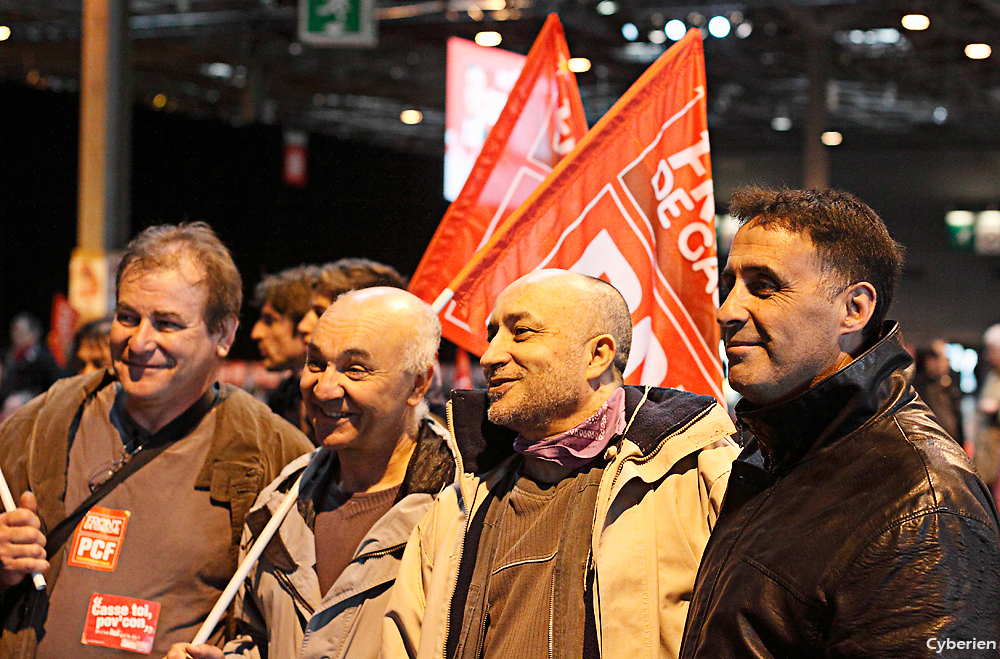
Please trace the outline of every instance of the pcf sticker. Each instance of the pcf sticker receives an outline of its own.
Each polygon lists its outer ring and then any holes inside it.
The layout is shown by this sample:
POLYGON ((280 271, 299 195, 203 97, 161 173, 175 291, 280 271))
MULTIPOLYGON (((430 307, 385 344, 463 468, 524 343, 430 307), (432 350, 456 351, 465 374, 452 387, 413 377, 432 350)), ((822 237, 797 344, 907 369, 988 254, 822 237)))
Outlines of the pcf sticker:
POLYGON ((75 532, 67 563, 71 566, 81 567, 103 571, 114 571, 118 560, 130 514, 130 511, 121 511, 95 506, 82 519, 75 532))

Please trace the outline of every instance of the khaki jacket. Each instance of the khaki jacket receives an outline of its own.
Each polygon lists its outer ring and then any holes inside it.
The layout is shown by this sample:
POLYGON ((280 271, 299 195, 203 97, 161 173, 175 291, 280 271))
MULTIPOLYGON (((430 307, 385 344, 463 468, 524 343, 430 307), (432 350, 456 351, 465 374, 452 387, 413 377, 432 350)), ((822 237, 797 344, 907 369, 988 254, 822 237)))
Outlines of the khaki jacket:
MULTIPOLYGON (((622 438, 613 441, 607 450, 611 459, 600 482, 591 534, 591 551, 596 565, 593 590, 601 657, 643 658, 676 657, 701 555, 721 506, 731 464, 739 452, 730 437, 735 430, 726 411, 711 399, 667 389, 626 387, 626 417, 629 424, 622 438)), ((383 629, 382 658, 443 659, 451 609, 467 525, 489 492, 508 473, 510 459, 481 476, 475 473, 489 452, 497 453, 488 439, 469 464, 467 448, 463 446, 463 429, 491 425, 481 419, 470 422, 457 417, 450 403, 449 424, 465 461, 459 483, 443 492, 409 540, 391 596, 383 629)))
MULTIPOLYGON (((213 499, 229 504, 232 533, 230 556, 234 572, 244 517, 260 490, 277 475, 285 464, 313 447, 304 435, 247 393, 231 385, 221 385, 219 395, 216 427, 212 447, 200 469, 196 486, 209 490, 213 499)), ((0 463, 14 497, 29 489, 36 495, 43 532, 51 531, 69 512, 64 505, 70 427, 80 407, 100 390, 113 384, 114 378, 104 371, 57 381, 47 392, 32 400, 0 426, 0 463)), ((33 658, 36 636, 44 620, 30 620, 31 613, 44 609, 44 602, 19 602, 20 586, 0 594, 5 625, 0 642, 0 658, 33 658)), ((46 578, 51 591, 64 558, 61 553, 53 557, 46 578)), ((30 589, 30 579, 22 583, 30 589)))
POLYGON ((297 478, 302 475, 299 505, 288 512, 277 532, 239 590, 235 605, 238 637, 225 645, 226 657, 304 659, 373 659, 378 655, 381 626, 390 587, 395 580, 401 555, 414 526, 424 517, 436 494, 454 481, 455 460, 446 441, 446 429, 428 416, 421 424, 416 446, 394 506, 374 524, 360 543, 351 562, 325 595, 321 592, 316 567, 316 546, 314 532, 306 520, 313 516, 311 502, 313 492, 335 463, 334 452, 321 448, 290 463, 275 481, 263 490, 248 516, 244 529, 241 555, 246 553, 297 478))

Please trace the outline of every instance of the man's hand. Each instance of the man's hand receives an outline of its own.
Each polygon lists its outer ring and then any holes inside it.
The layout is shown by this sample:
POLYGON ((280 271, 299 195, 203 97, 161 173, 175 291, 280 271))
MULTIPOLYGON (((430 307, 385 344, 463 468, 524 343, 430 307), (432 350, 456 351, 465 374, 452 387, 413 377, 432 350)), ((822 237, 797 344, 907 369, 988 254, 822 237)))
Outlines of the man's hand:
POLYGON ((0 589, 17 585, 27 575, 34 572, 44 573, 49 567, 49 563, 46 559, 45 546, 46 540, 40 529, 40 521, 36 513, 37 503, 33 493, 26 492, 21 495, 18 504, 18 508, 13 511, 0 514, 0 589))
POLYGON ((172 645, 165 659, 224 659, 224 654, 219 648, 211 645, 195 645, 187 643, 177 643, 172 645))

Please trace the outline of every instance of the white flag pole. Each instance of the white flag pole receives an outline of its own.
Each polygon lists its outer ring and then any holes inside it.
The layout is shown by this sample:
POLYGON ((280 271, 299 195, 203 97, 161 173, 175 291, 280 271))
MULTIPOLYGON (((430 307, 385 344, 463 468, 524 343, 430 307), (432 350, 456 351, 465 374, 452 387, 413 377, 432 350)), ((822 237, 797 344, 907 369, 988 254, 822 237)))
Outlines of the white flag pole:
POLYGON ((264 550, 270 539, 274 536, 283 520, 291 508, 297 501, 301 480, 301 475, 286 495, 273 515, 256 540, 194 638, 191 644, 205 644, 236 594, 240 585, 244 580, 264 550))
POLYGON ((446 287, 439 295, 431 306, 435 314, 439 314, 453 297, 454 295, 454 291, 446 287))
MULTIPOLYGON (((0 471, 0 497, 7 512, 13 512, 17 506, 1 469, 0 471)), ((46 587, 46 583, 43 575, 39 573, 32 573, 32 579, 36 590, 43 591, 46 587)))

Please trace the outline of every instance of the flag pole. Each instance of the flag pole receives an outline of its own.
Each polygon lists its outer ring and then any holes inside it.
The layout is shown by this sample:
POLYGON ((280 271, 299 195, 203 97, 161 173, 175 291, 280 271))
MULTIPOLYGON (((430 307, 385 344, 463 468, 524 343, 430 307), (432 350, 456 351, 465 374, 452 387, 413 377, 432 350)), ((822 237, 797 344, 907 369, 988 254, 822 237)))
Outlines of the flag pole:
MULTIPOLYGON (((6 512, 13 512, 17 507, 5 478, 0 468, 0 495, 6 512)), ((32 579, 36 590, 41 591, 45 590, 46 584, 44 577, 41 573, 32 573, 32 579)))
POLYGON ((439 295, 431 306, 435 314, 439 314, 453 297, 455 292, 449 288, 445 288, 439 295))
POLYGON ((301 480, 301 475, 286 495, 273 515, 256 540, 194 638, 191 644, 205 644, 236 594, 240 585, 246 577, 264 550, 270 540, 274 536, 285 517, 298 498, 301 480))

